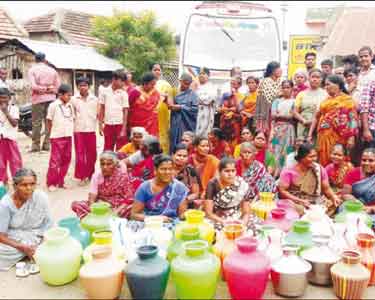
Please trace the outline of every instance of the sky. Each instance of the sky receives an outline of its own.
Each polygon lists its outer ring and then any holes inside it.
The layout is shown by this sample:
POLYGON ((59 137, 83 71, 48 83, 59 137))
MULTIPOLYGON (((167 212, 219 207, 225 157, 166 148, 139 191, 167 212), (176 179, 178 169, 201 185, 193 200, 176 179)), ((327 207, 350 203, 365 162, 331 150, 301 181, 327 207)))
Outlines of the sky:
MULTIPOLYGON (((201 1, 107 1, 1 1, 0 6, 6 8, 15 19, 21 22, 29 19, 32 17, 41 15, 57 8, 66 8, 86 12, 91 14, 95 14, 108 16, 112 15, 114 8, 122 10, 129 10, 136 12, 145 9, 150 9, 154 10, 162 23, 167 23, 175 33, 180 33, 184 27, 186 18, 190 12, 201 1)), ((375 7, 375 2, 367 1, 311 1, 307 2, 303 1, 251 1, 257 3, 263 3, 275 11, 280 10, 280 3, 286 3, 288 6, 287 20, 291 28, 295 28, 297 23, 305 16, 306 7, 333 7, 342 4, 349 6, 364 6, 375 7)))

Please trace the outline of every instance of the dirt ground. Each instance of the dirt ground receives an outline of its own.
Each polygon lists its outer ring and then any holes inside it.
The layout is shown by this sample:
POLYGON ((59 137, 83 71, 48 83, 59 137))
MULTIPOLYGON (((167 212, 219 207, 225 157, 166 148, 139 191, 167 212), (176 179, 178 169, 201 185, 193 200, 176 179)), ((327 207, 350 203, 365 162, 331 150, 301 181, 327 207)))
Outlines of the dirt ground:
MULTIPOLYGON (((0 299, 86 299, 85 291, 80 287, 79 279, 65 286, 56 287, 52 287, 45 284, 38 275, 30 275, 29 277, 21 279, 16 278, 14 267, 9 272, 0 272, 0 299)), ((73 170, 74 154, 73 159, 66 181, 70 188, 66 190, 59 190, 53 193, 49 193, 50 208, 55 222, 72 214, 70 210, 70 205, 72 201, 86 199, 87 197, 88 187, 78 187, 77 182, 72 179, 73 170)), ((33 169, 38 173, 39 188, 46 190, 45 178, 48 166, 49 153, 39 153, 33 154, 27 153, 31 146, 31 140, 20 133, 18 141, 20 146, 25 166, 33 169)), ((308 285, 306 292, 303 299, 336 299, 332 288, 325 288, 308 285)), ((225 282, 220 282, 217 291, 217 299, 230 299, 225 282)), ((274 294, 272 284, 269 283, 263 299, 282 299, 274 294)), ((173 285, 169 282, 165 298, 170 299, 175 298, 175 291, 173 285)), ((375 288, 372 287, 367 289, 363 299, 375 299, 375 288)), ((129 291, 125 281, 120 299, 130 299, 129 291)), ((103 139, 98 136, 98 153, 102 150, 103 139)))

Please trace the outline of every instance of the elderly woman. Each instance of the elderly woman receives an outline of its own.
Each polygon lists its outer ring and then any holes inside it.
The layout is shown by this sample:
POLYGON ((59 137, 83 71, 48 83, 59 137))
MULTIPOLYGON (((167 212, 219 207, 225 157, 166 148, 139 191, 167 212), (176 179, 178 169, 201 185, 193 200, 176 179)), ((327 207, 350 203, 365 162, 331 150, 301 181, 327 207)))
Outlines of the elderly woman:
POLYGON ((187 198, 188 203, 191 204, 195 200, 199 199, 200 191, 200 179, 198 174, 194 167, 189 164, 188 161, 189 158, 187 145, 183 144, 178 144, 175 149, 172 159, 173 159, 173 164, 174 174, 175 178, 185 184, 185 185, 189 190, 189 194, 187 198))
POLYGON ((292 94, 292 98, 296 98, 299 93, 305 90, 309 87, 306 83, 308 77, 305 70, 301 69, 297 69, 293 77, 294 85, 292 94))
POLYGON ((226 221, 233 220, 241 220, 245 226, 249 227, 254 230, 253 216, 251 215, 250 210, 249 185, 240 176, 236 176, 236 161, 232 158, 225 157, 220 161, 219 168, 219 176, 211 180, 208 184, 204 204, 204 208, 207 218, 216 223, 216 227, 219 228, 223 226, 226 221))
POLYGON ((115 152, 105 151, 100 156, 100 171, 96 172, 92 177, 88 199, 87 201, 76 201, 72 203, 72 210, 76 213, 79 218, 82 218, 90 212, 90 207, 94 202, 101 201, 108 202, 112 207, 114 213, 121 217, 125 218, 129 217, 135 189, 134 190, 134 185, 129 178, 126 166, 123 162, 121 164, 115 152))
POLYGON ((162 150, 159 142, 157 138, 153 136, 146 136, 140 149, 136 152, 125 159, 125 164, 126 162, 127 167, 132 169, 131 174, 136 180, 135 187, 137 188, 139 184, 146 180, 153 178, 154 174, 153 156, 162 153, 162 150))
POLYGON ((187 203, 186 198, 189 191, 185 185, 179 181, 173 178, 174 171, 172 158, 169 156, 161 154, 154 157, 155 178, 146 181, 140 185, 135 194, 135 200, 131 212, 131 219, 139 221, 144 221, 145 216, 153 216, 158 215, 163 216, 165 221, 168 222, 179 217, 182 217, 184 212, 186 211, 187 203))
POLYGON ((181 143, 186 145, 189 153, 189 157, 193 152, 193 141, 195 137, 195 134, 193 132, 189 131, 184 131, 181 138, 181 143))
POLYGON ((297 164, 290 168, 284 169, 281 173, 278 186, 280 198, 292 200, 297 211, 302 215, 305 208, 309 208, 311 204, 323 204, 327 207, 329 215, 333 214, 341 202, 337 195, 333 192, 330 186, 328 176, 324 168, 315 162, 317 158, 317 153, 312 144, 305 143, 299 147, 296 157, 297 164))
POLYGON ((344 179, 349 171, 353 169, 353 165, 348 161, 346 159, 347 155, 346 149, 340 144, 336 144, 333 149, 331 153, 331 163, 325 168, 330 182, 331 186, 335 192, 340 192, 343 187, 344 179))
POLYGON ((13 178, 14 188, 14 194, 6 194, 0 202, 0 269, 7 270, 26 256, 32 258, 35 252, 36 248, 42 240, 44 232, 52 226, 52 221, 48 205, 48 196, 43 192, 36 189, 37 178, 35 172, 29 169, 19 169, 15 174, 13 178))
POLYGON ((131 134, 130 136, 131 142, 123 146, 119 151, 122 155, 122 153, 128 156, 135 153, 136 151, 140 150, 143 140, 143 139, 147 134, 146 130, 142 127, 133 127, 131 130, 131 134))
POLYGON ((225 137, 223 131, 219 128, 213 128, 209 133, 208 135, 210 147, 210 154, 214 155, 216 158, 220 159, 224 157, 225 156, 232 156, 233 150, 229 143, 225 140, 225 137))
POLYGON ((349 171, 344 180, 344 186, 342 191, 343 199, 346 200, 350 200, 354 198, 362 202, 365 206, 367 212, 371 214, 375 214, 375 148, 368 148, 364 150, 362 155, 360 167, 352 169, 353 170, 349 171))
POLYGON ((257 198, 260 192, 268 192, 277 193, 277 186, 274 179, 267 171, 264 165, 256 160, 255 158, 257 151, 256 147, 252 143, 248 142, 245 142, 240 145, 240 159, 236 161, 236 166, 237 176, 241 176, 246 181, 249 186, 249 198, 252 199, 257 198))

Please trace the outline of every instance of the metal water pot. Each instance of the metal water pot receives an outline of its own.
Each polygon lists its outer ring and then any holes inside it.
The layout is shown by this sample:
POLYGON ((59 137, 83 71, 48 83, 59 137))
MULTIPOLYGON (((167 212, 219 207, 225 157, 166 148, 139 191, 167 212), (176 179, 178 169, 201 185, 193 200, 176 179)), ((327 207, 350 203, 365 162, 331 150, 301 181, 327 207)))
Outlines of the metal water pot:
POLYGON ((287 297, 299 297, 303 295, 306 289, 307 285, 307 273, 311 271, 312 267, 311 264, 300 258, 297 254, 299 247, 294 245, 287 245, 283 247, 283 256, 277 261, 271 265, 271 277, 273 286, 276 294, 287 297))

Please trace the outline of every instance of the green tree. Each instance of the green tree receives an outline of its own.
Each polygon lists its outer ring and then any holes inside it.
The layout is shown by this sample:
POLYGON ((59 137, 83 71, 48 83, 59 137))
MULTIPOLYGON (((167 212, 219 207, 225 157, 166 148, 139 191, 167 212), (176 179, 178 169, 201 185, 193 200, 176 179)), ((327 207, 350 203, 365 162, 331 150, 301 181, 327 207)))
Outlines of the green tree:
POLYGON ((115 10, 113 16, 109 17, 99 16, 93 20, 93 27, 92 34, 106 43, 106 45, 99 48, 100 52, 107 56, 117 60, 128 69, 134 72, 134 78, 137 82, 145 71, 149 71, 150 65, 155 62, 160 63, 167 62, 175 57, 176 49, 174 35, 166 24, 158 25, 155 13, 149 10, 143 11, 137 14, 129 12, 117 11, 115 10))

